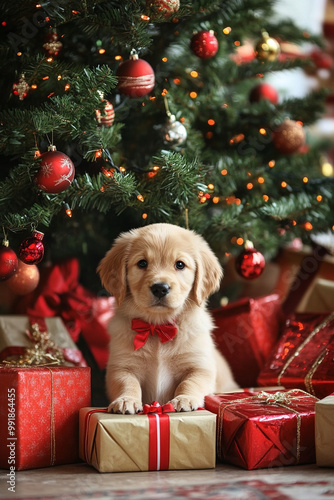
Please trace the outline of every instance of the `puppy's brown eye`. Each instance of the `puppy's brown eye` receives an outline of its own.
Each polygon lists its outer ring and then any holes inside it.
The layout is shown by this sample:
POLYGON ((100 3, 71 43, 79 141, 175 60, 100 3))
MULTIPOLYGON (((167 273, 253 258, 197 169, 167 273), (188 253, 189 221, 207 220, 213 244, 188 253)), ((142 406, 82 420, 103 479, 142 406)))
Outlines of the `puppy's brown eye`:
POLYGON ((175 268, 178 270, 181 270, 185 268, 185 264, 181 261, 177 261, 175 264, 175 268))
POLYGON ((138 261, 137 265, 140 269, 144 269, 147 268, 148 264, 148 263, 145 259, 141 259, 143 260, 138 261))

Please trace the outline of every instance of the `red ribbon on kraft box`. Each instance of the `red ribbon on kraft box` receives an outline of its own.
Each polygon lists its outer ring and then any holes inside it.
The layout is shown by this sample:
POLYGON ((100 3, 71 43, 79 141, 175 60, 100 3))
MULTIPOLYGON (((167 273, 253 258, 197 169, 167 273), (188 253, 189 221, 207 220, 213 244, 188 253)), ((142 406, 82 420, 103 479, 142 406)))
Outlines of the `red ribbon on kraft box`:
MULTIPOLYGON (((154 401, 151 405, 143 405, 143 411, 137 415, 147 415, 149 422, 149 459, 148 470, 169 470, 169 465, 170 431, 169 419, 168 412, 176 412, 171 402, 161 406, 158 402, 154 401)), ((88 450, 89 446, 88 441, 88 434, 89 420, 94 413, 108 413, 108 408, 97 408, 88 412, 85 417, 84 446, 84 453, 85 461, 89 463, 88 450)))
POLYGON ((144 405, 142 414, 147 414, 149 421, 149 470, 169 470, 169 458, 170 436, 170 429, 168 412, 176 412, 173 406, 170 402, 162 406, 157 402, 155 401, 150 405, 144 405))

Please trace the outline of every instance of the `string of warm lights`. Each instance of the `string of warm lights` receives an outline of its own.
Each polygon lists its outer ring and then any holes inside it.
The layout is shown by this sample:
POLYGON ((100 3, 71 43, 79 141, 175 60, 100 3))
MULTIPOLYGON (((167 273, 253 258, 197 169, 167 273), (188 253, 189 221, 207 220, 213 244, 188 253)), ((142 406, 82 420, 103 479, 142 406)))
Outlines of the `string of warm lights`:
MULTIPOLYGON (((239 205, 243 202, 233 194, 225 197, 214 193, 215 187, 213 183, 208 183, 207 188, 209 192, 199 191, 198 196, 199 203, 203 204, 211 201, 214 204, 239 205)), ((266 178, 262 175, 254 175, 249 172, 249 178, 245 185, 247 191, 262 189, 261 195, 265 204, 269 201, 269 194, 263 194, 266 178)), ((62 45, 56 36, 51 42, 46 42, 43 46, 45 49, 54 52, 45 57, 44 61, 52 65, 62 45)), ((26 83, 27 87, 23 84, 22 90, 23 94, 27 88, 34 90, 38 89, 39 82, 36 82, 36 75, 39 74, 40 65, 26 83)), ((240 132, 234 135, 229 139, 229 145, 234 146, 245 140, 245 134, 240 132)), ((328 162, 324 161, 321 167, 323 176, 333 176, 334 170, 332 165, 328 162)), ((97 51, 99 55, 106 55, 108 51, 103 45, 103 41, 98 39, 96 42, 97 51)), ((188 68, 184 70, 194 80, 200 78, 200 72, 193 68, 188 68)), ((101 171, 104 176, 108 178, 113 177, 115 169, 102 166, 101 171)), ((148 178, 154 178, 160 169, 158 166, 153 166, 147 174, 148 178)), ((193 100, 197 99, 199 95, 198 89, 190 89, 188 93, 189 98, 193 100)), ((173 77, 173 83, 177 86, 183 85, 183 76, 173 77)), ((209 117, 206 121, 207 125, 213 130, 216 125, 216 120, 209 117)), ((152 17, 146 14, 140 14, 140 20, 147 23, 152 21, 152 17)), ((229 26, 222 28, 222 33, 227 36, 231 35, 233 29, 229 26)), ((267 136, 270 132, 264 127, 257 129, 260 136, 267 136)), ((146 106, 150 103, 153 104, 156 100, 156 96, 150 96, 147 102, 142 101, 142 106, 146 106)), ((103 158, 103 152, 100 148, 95 150, 95 159, 103 158)), ((286 180, 280 180, 280 186, 284 191, 290 186, 286 180)), ((136 193, 137 200, 141 203, 145 203, 145 194, 136 193)), ((214 131, 210 130, 205 132, 205 139, 212 139, 214 135, 214 131)), ((308 232, 313 228, 311 222, 305 222, 303 226, 308 232)), ((64 92, 70 91, 71 87, 70 84, 64 81, 64 92)), ((114 56, 114 60, 118 62, 123 62, 123 57, 118 54, 114 56)), ((66 203, 66 212, 69 217, 72 217, 72 211, 66 203)), ((240 47, 242 43, 238 40, 233 40, 234 47, 240 47)), ((309 181, 308 176, 303 176, 301 181, 306 185, 309 181)), ((52 77, 47 74, 42 77, 42 81, 46 82, 52 77)), ((268 165, 271 169, 275 167, 275 160, 270 160, 268 165)), ((220 175, 225 176, 229 175, 228 170, 223 168, 220 175)), ((319 203, 323 201, 322 195, 318 194, 316 199, 319 203)), ((242 245, 243 241, 242 238, 237 238, 235 243, 242 245), (238 242, 242 240, 242 244, 238 242)), ((63 80, 63 74, 57 74, 57 81, 63 80)), ((165 97, 168 93, 167 89, 163 89, 161 95, 165 97)), ((181 124, 185 124, 185 117, 181 117, 179 120, 181 124)), ((226 109, 230 104, 224 102, 221 106, 226 109)), ((162 62, 167 64, 168 58, 163 56, 162 62)), ((147 212, 143 212, 142 216, 145 220, 148 216, 147 212)), ((47 97, 49 98, 55 95, 55 92, 50 92, 47 97)), ((124 166, 116 169, 125 173, 124 166)), ((263 79, 263 74, 259 72, 256 76, 263 79)), ((71 11, 74 16, 81 13, 77 11, 71 11)), ((302 127, 303 123, 300 121, 294 122, 302 127)), ((15 91, 19 91, 18 87, 19 83, 16 83, 15 91)), ((45 21, 50 23, 50 18, 46 16, 45 21)), ((37 9, 41 9, 41 4, 36 4, 37 9)), ((18 57, 22 57, 22 52, 17 52, 18 57)), ((36 158, 40 153, 36 149, 35 156, 36 158)), ((103 186, 99 189, 104 193, 105 187, 103 186)), ((178 23, 177 18, 173 18, 173 22, 178 23)), ((108 163, 108 157, 105 162, 108 163)), ((42 65, 42 61, 38 64, 42 65)))

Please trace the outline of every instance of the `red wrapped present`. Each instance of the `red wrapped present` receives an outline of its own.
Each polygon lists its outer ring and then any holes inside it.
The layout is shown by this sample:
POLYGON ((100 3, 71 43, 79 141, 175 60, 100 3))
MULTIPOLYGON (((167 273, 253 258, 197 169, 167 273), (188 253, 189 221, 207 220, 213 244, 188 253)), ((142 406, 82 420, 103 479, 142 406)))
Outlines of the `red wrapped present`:
POLYGON ((199 469, 214 468, 216 464, 216 415, 205 410, 177 413, 170 404, 161 406, 156 402, 151 405, 144 405, 143 414, 132 415, 110 414, 106 409, 90 408, 84 408, 80 410, 80 457, 101 472, 138 471, 178 469, 199 469))
POLYGON ((38 287, 31 293, 21 298, 14 307, 13 313, 31 316, 37 318, 41 318, 57 316, 61 317, 74 342, 78 341, 79 335, 82 334, 92 353, 100 369, 105 369, 108 357, 110 337, 106 327, 114 312, 114 297, 97 297, 79 283, 79 261, 73 258, 65 260, 53 266, 41 268, 41 277, 38 287))
POLYGON ((0 441, 2 445, 0 449, 0 467, 11 471, 44 467, 69 463, 74 463, 78 461, 79 409, 90 404, 90 367, 57 367, 53 366, 35 367, 16 367, 0 365, 0 441))
POLYGON ((26 350, 36 346, 36 343, 40 340, 44 333, 48 335, 49 341, 57 345, 57 348, 61 349, 64 358, 64 362, 70 366, 88 366, 83 357, 81 352, 71 338, 61 318, 57 317, 39 319, 35 324, 35 319, 20 315, 4 315, 0 317, 0 361, 20 356, 24 354, 26 350), (32 325, 38 325, 38 331, 35 330, 36 335, 32 336, 31 329, 32 325))
POLYGON ((281 337, 271 356, 260 373, 258 379, 258 385, 281 385, 287 388, 300 388, 320 398, 326 397, 334 391, 334 313, 328 314, 305 314, 292 315, 287 321, 285 328, 281 337))
POLYGON ((282 392, 269 391, 253 392, 216 394, 205 398, 205 408, 217 414, 217 456, 221 460, 249 470, 254 469, 311 463, 315 463, 314 421, 316 398, 300 390, 280 391, 282 392))
POLYGON ((218 348, 228 361, 236 381, 242 387, 255 386, 258 374, 264 365, 276 342, 278 337, 281 319, 280 310, 280 295, 273 294, 258 298, 244 298, 213 311, 214 321, 217 327, 214 331, 214 339, 218 348))

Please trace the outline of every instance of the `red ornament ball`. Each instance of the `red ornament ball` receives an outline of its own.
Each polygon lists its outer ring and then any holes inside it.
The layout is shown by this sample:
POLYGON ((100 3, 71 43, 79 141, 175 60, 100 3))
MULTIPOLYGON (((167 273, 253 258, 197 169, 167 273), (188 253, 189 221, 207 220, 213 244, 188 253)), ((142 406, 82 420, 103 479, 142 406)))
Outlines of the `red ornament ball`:
POLYGON ((213 31, 206 31, 204 30, 194 34, 192 38, 190 43, 190 47, 193 53, 198 57, 202 59, 209 59, 213 57, 217 52, 219 47, 217 38, 215 36, 213 31))
POLYGON ((267 83, 263 83, 256 85, 251 91, 249 95, 249 101, 252 103, 258 102, 262 100, 267 100, 273 104, 275 105, 278 103, 279 95, 276 89, 272 86, 267 83))
POLYGON ((39 271, 36 265, 28 265, 19 260, 18 264, 18 268, 15 274, 8 280, 7 284, 9 289, 13 292, 18 295, 25 295, 33 291, 38 285, 40 277, 39 271))
POLYGON ((305 144, 305 132, 302 125, 294 120, 286 119, 274 130, 273 135, 273 143, 276 149, 282 154, 287 154, 285 155, 293 154, 299 151, 305 144))
POLYGON ((252 280, 257 278, 261 275, 264 270, 265 266, 265 260, 263 255, 258 251, 254 247, 246 245, 244 251, 237 257, 235 262, 236 270, 240 276, 248 280, 252 280))
POLYGON ((311 52, 310 56, 313 62, 317 67, 319 69, 327 69, 329 70, 333 68, 333 59, 328 53, 324 52, 321 50, 315 50, 311 52))
POLYGON ((24 240, 20 245, 19 250, 19 256, 20 260, 26 264, 30 265, 39 263, 43 259, 44 253, 44 245, 42 241, 44 234, 38 231, 34 231, 32 235, 24 240))
POLYGON ((170 17, 172 15, 179 10, 180 4, 179 0, 146 0, 146 7, 151 15, 161 15, 166 18, 170 17))
POLYGON ((145 60, 138 58, 138 54, 132 54, 129 60, 121 62, 117 70, 116 75, 118 78, 118 83, 117 88, 120 93, 129 97, 134 98, 142 97, 151 92, 155 84, 155 74, 150 64, 145 60))
POLYGON ((14 275, 17 270, 18 265, 18 261, 17 257, 15 253, 9 246, 8 240, 4 239, 0 248, 0 281, 6 280, 10 278, 14 275))
POLYGON ((74 178, 75 170, 72 160, 65 154, 54 149, 42 154, 41 157, 40 169, 35 178, 35 181, 40 189, 47 193, 58 193, 67 189, 71 184, 74 178))
POLYGON ((101 101, 106 103, 105 104, 104 111, 103 110, 102 114, 100 110, 96 110, 96 117, 99 124, 102 125, 109 127, 112 126, 113 122, 114 122, 115 114, 113 106, 109 101, 105 100, 101 101))

